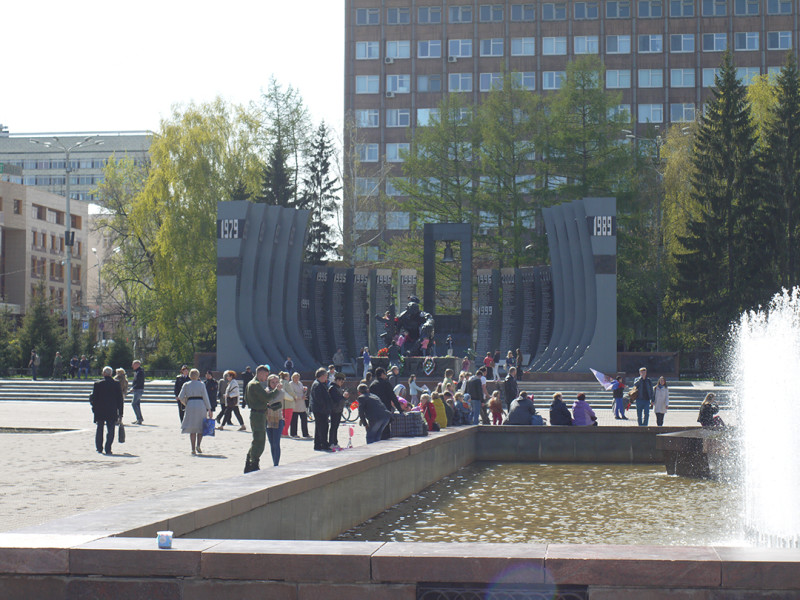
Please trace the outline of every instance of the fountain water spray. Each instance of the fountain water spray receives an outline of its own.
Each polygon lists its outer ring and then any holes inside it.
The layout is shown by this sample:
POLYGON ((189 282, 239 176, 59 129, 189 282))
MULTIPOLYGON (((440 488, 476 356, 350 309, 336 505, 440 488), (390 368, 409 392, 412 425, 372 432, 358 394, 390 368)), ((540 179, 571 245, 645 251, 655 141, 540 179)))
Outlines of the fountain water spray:
POLYGON ((796 287, 790 291, 784 290, 774 296, 767 309, 745 313, 734 328, 735 352, 733 381, 735 386, 738 409, 738 428, 740 432, 740 465, 743 487, 745 532, 759 545, 786 547, 800 547, 800 513, 795 504, 800 492, 800 399, 793 395, 800 390, 800 288, 796 287))

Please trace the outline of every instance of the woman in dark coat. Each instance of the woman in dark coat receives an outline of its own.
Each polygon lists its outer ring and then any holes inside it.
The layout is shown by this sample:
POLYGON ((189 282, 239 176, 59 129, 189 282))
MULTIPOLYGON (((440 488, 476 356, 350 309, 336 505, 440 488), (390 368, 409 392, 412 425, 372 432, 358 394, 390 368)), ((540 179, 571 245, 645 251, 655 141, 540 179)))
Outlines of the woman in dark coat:
POLYGON ((569 426, 573 425, 572 416, 569 409, 563 401, 562 394, 557 392, 553 396, 553 401, 550 408, 550 425, 560 425, 569 426))

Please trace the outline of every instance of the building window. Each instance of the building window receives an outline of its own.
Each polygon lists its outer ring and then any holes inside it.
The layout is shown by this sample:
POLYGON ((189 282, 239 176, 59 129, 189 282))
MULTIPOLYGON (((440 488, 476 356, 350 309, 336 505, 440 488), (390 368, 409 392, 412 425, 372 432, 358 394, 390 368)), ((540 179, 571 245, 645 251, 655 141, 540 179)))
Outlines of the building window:
POLYGON ((491 5, 481 5, 479 9, 480 21, 483 22, 499 22, 503 21, 503 4, 493 4, 491 5))
POLYGON ((641 18, 661 18, 663 14, 662 0, 639 0, 638 5, 638 16, 641 18))
POLYGON ((409 143, 386 143, 386 158, 387 162, 404 162, 404 156, 409 152, 410 148, 409 143))
POLYGON ((631 87, 631 74, 630 70, 606 70, 606 89, 626 89, 631 87))
POLYGON ((472 56, 472 39, 450 39, 448 45, 448 55, 452 57, 463 58, 467 58, 472 56))
POLYGON ((735 46, 735 51, 754 51, 759 50, 759 32, 740 32, 734 34, 735 46))
POLYGON ((598 19, 599 13, 598 2, 574 2, 574 16, 575 20, 593 20, 598 19))
POLYGON ((511 22, 531 22, 535 20, 536 9, 534 4, 511 4, 511 22))
POLYGON ((356 230, 378 230, 378 213, 370 211, 357 211, 355 214, 355 223, 354 223, 356 230))
POLYGON ((376 76, 356 76, 356 94, 375 94, 379 93, 379 76, 375 75, 376 76))
POLYGON ((410 75, 406 74, 397 74, 393 75, 387 75, 386 82, 386 92, 402 93, 402 94, 410 92, 410 75))
POLYGON ((599 47, 598 36, 593 35, 591 36, 574 36, 574 54, 599 54, 599 47))
POLYGON ((775 32, 767 32, 767 50, 787 50, 792 48, 791 31, 779 31, 775 32))
POLYGON ((449 9, 449 23, 472 23, 472 6, 451 6, 449 9))
POLYGON ((542 21, 557 21, 566 20, 566 3, 542 3, 542 21))
POLYGON ((607 42, 606 47, 606 54, 629 54, 631 50, 631 40, 630 35, 608 35, 606 38, 607 42))
POLYGON ((759 10, 760 0, 735 0, 734 4, 735 8, 735 15, 741 16, 759 15, 759 10))
POLYGON ((767 67, 767 74, 771 83, 774 84, 778 75, 781 73, 782 67, 775 66, 767 67))
POLYGON ((368 144, 356 144, 356 150, 360 162, 378 162, 378 143, 370 143, 368 144))
POLYGON ((386 195, 392 197, 401 196, 405 194, 397 186, 399 183, 408 183, 408 178, 398 177, 393 177, 386 180, 386 195))
POLYGON ((517 88, 530 91, 534 91, 536 88, 536 79, 535 72, 515 72, 511 74, 512 80, 517 88))
POLYGON ((566 75, 565 71, 545 71, 541 74, 543 79, 542 86, 544 90, 556 90, 561 88, 564 79, 566 75))
POLYGON ((390 211, 386 213, 386 230, 406 230, 410 229, 410 215, 408 212, 390 211))
POLYGON ((480 40, 480 55, 483 57, 499 57, 503 56, 503 38, 493 38, 487 39, 480 40))
POLYGON ((417 92, 442 92, 442 76, 437 74, 438 75, 421 75, 417 77, 417 92))
POLYGON ((630 0, 624 0, 622 1, 610 1, 606 2, 606 18, 612 19, 623 18, 630 18, 631 14, 630 0))
POLYGON ((379 42, 371 41, 366 41, 362 42, 356 42, 356 60, 370 60, 379 58, 379 42))
POLYGON ((359 109, 355 111, 355 118, 356 126, 360 128, 375 128, 379 127, 379 109, 359 109))
POLYGON ((670 17, 678 18, 679 17, 694 17, 694 0, 670 0, 670 17))
POLYGON ((410 109, 406 108, 400 109, 388 109, 386 112, 386 127, 410 127, 410 109))
POLYGON ((435 108, 417 108, 417 126, 426 126, 430 125, 432 119, 438 120, 439 116, 439 111, 435 108))
POLYGON ((442 44, 441 40, 423 40, 418 42, 418 58, 424 59, 425 58, 441 58, 441 54, 442 44))
POLYGON ((791 14, 792 10, 792 4, 791 0, 767 0, 767 13, 770 15, 786 15, 791 14))
POLYGON ((702 14, 704 17, 727 16, 727 0, 702 0, 702 14))
POLYGON ((472 73, 449 73, 449 85, 448 90, 451 92, 472 92, 472 73))
MULTIPOLYGON (((358 246, 356 249, 356 259, 360 261, 373 262, 377 261, 379 257, 379 248, 376 246, 358 246)), ((375 228, 377 230, 377 224, 375 228)))
POLYGON ((687 53, 694 52, 695 48, 695 38, 694 34, 670 34, 670 52, 675 53, 687 53))
POLYGON ((394 59, 405 59, 410 58, 410 41, 386 41, 386 57, 394 59))
POLYGON ((760 67, 736 67, 736 75, 739 80, 743 85, 748 86, 752 84, 755 78, 760 76, 760 67))
POLYGON ((441 24, 441 7, 428 6, 430 7, 419 7, 418 12, 418 24, 441 24))
POLYGON ((479 90, 482 92, 488 92, 494 90, 501 90, 503 86, 503 78, 501 73, 480 73, 479 80, 479 90))
POLYGON ((406 7, 395 7, 391 8, 387 8, 387 25, 405 25, 410 23, 410 9, 406 7))
POLYGON ((663 104, 639 104, 638 109, 638 123, 663 123, 663 104))
POLYGON ((670 122, 690 122, 695 120, 695 107, 693 103, 672 103, 670 106, 670 122))
POLYGON ((371 196, 376 195, 380 180, 379 178, 371 177, 356 177, 355 182, 356 194, 359 196, 371 196))
POLYGON ((638 69, 638 88, 659 88, 663 87, 663 71, 660 69, 638 69))
POLYGON ((511 38, 511 56, 535 56, 535 37, 525 37, 523 38, 511 38))
POLYGON ((377 25, 380 21, 380 10, 377 8, 358 8, 356 11, 356 25, 377 25))
POLYGON ((692 68, 679 68, 670 70, 670 86, 676 88, 691 88, 695 87, 695 70, 692 68))
POLYGON ((631 87, 631 74, 630 70, 606 70, 606 89, 627 89, 631 87))
POLYGON ((608 111, 608 119, 618 119, 623 122, 630 123, 631 121, 631 104, 621 104, 614 107, 611 107, 608 111))
POLYGON ((704 52, 721 52, 727 50, 727 35, 724 33, 709 33, 707 34, 703 34, 702 39, 704 52))
POLYGON ((716 78, 719 74, 720 68, 702 68, 702 83, 703 87, 714 87, 716 78))
POLYGON ((657 34, 638 35, 638 53, 659 53, 663 51, 662 36, 663 35, 657 34))
POLYGON ((567 37, 544 37, 542 41, 543 46, 542 51, 542 55, 566 55, 567 49, 567 37))

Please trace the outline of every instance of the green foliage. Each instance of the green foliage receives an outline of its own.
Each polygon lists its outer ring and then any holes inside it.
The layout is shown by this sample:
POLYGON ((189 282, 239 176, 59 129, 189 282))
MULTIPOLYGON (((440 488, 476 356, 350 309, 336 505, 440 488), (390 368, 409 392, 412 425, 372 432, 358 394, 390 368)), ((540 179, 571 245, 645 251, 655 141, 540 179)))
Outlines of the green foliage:
POLYGON ((109 345, 105 358, 105 364, 112 366, 114 369, 119 368, 129 369, 133 359, 132 349, 128 343, 126 337, 125 332, 121 330, 116 330, 114 336, 114 343, 109 345))
POLYGON ((679 310, 688 326, 695 332, 698 347, 716 341, 727 329, 728 323, 741 311, 768 299, 770 291, 770 274, 764 259, 770 255, 770 241, 764 216, 765 206, 761 201, 763 179, 756 147, 756 139, 744 88, 737 79, 730 53, 725 53, 714 91, 714 95, 700 121, 692 154, 692 184, 691 197, 699 209, 698 217, 687 224, 687 234, 677 237, 683 249, 676 256, 678 278, 673 287, 674 296, 680 299, 679 310))
POLYGON ((305 261, 314 264, 323 264, 335 256, 337 245, 332 226, 337 215, 338 205, 338 193, 341 189, 337 179, 331 172, 331 158, 335 154, 328 127, 322 122, 316 132, 311 144, 306 176, 303 181, 303 191, 297 208, 310 209, 310 215, 307 236, 307 248, 305 254, 305 261))
POLYGON ((43 377, 51 373, 54 355, 56 351, 60 350, 62 339, 62 328, 57 318, 53 313, 53 309, 46 297, 46 288, 43 281, 36 287, 18 333, 19 347, 18 366, 27 367, 30 359, 31 351, 35 349, 41 358, 39 371, 43 377))
POLYGON ((287 154, 283 139, 279 137, 271 147, 267 161, 263 171, 261 194, 255 200, 272 206, 293 207, 295 203, 297 188, 293 181, 293 174, 289 168, 287 154))
POLYGON ((21 350, 20 345, 16 335, 15 318, 7 309, 0 313, 0 376, 7 376, 10 368, 18 366, 21 350))

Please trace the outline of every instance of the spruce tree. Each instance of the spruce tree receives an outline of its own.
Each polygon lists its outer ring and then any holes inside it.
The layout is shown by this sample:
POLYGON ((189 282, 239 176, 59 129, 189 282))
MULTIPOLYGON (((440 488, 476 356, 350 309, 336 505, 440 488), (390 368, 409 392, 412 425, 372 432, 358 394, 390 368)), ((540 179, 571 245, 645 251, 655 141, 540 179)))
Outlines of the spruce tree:
POLYGON ((262 193, 256 200, 264 204, 287 207, 293 207, 294 203, 296 187, 293 182, 292 174, 288 164, 288 156, 287 149, 281 137, 275 140, 270 150, 267 163, 264 168, 262 184, 262 193))
POLYGON ((328 128, 323 121, 318 128, 311 143, 310 154, 308 158, 307 174, 303 181, 303 190, 297 207, 310 210, 305 259, 308 263, 320 265, 335 256, 337 243, 334 237, 332 225, 337 213, 338 193, 341 189, 337 178, 330 173, 331 161, 334 151, 328 128))
POLYGON ((53 313, 51 302, 46 298, 46 288, 43 282, 36 286, 18 333, 20 356, 20 366, 27 367, 30 357, 31 350, 35 349, 39 355, 41 360, 40 372, 43 377, 51 374, 53 360, 56 351, 60 351, 63 335, 63 330, 57 318, 53 313))
POLYGON ((683 303, 682 311, 694 329, 698 342, 709 342, 726 330, 729 323, 743 309, 751 307, 759 301, 765 286, 763 271, 764 249, 758 247, 764 224, 759 156, 756 151, 756 138, 744 87, 737 77, 730 53, 726 52, 704 115, 700 117, 698 130, 692 154, 691 199, 697 205, 699 216, 687 224, 687 234, 678 238, 682 249, 676 257, 678 275, 674 291, 683 303))
POLYGON ((776 212, 774 222, 778 236, 778 270, 780 284, 787 288, 800 283, 800 71, 795 56, 791 52, 777 79, 777 103, 771 111, 765 129, 767 162, 771 169, 769 197, 773 199, 776 212))

